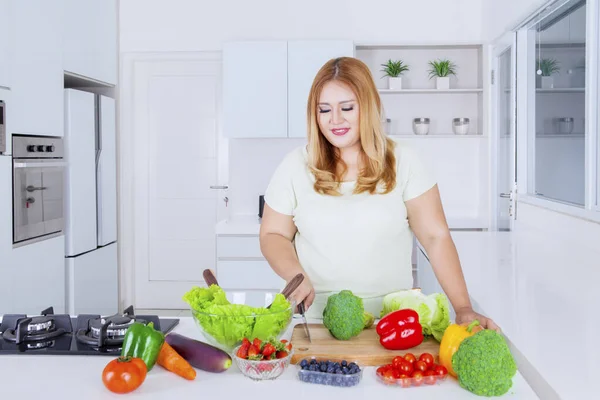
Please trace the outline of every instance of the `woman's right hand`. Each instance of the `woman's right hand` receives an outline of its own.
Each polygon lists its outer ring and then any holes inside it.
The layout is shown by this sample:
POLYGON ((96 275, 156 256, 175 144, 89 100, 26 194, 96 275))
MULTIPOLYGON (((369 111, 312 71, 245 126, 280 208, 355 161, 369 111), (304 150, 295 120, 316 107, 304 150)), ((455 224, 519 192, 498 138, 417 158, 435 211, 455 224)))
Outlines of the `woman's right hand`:
POLYGON ((305 311, 307 311, 313 303, 315 296, 315 292, 312 284, 309 278, 304 273, 304 279, 294 292, 293 291, 289 298, 290 302, 293 298, 297 307, 300 303, 304 300, 305 311))

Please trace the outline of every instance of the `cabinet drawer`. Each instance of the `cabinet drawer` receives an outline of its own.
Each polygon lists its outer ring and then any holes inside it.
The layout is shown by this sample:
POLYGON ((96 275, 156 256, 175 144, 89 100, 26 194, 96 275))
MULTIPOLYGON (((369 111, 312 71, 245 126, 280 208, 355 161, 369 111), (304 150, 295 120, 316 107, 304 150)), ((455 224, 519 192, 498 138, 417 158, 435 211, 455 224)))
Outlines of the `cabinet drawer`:
POLYGON ((217 257, 222 258, 258 257, 264 258, 261 252, 259 238, 258 236, 217 236, 217 257))
POLYGON ((245 290, 270 289, 280 291, 285 285, 285 281, 281 278, 272 270, 267 261, 258 261, 247 260, 243 261, 218 261, 217 266, 217 279, 221 287, 227 290, 235 289, 239 290, 243 289, 245 290))

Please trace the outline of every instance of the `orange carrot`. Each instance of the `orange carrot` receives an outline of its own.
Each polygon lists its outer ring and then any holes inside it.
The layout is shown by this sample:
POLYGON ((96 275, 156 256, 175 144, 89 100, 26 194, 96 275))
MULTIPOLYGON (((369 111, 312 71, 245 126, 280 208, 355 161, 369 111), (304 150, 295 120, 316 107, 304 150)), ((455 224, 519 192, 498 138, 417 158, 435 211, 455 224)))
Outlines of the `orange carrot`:
POLYGON ((157 360, 157 364, 174 373, 188 380, 194 380, 196 376, 196 372, 194 368, 166 342, 164 342, 159 353, 157 360))

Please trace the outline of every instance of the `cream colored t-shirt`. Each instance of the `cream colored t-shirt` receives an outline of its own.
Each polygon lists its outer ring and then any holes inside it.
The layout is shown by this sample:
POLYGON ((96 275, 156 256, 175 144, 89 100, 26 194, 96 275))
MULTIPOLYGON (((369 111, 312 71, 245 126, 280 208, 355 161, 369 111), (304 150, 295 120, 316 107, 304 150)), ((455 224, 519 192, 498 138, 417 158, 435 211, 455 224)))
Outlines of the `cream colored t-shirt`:
POLYGON ((313 184, 315 180, 307 165, 307 151, 305 146, 299 147, 287 154, 275 171, 265 193, 265 202, 277 212, 292 216, 298 231, 295 236, 295 247, 301 264, 311 280, 316 292, 315 301, 306 316, 320 318, 329 295, 347 288, 363 298, 366 309, 379 316, 382 298, 385 294, 399 290, 413 288, 412 257, 413 235, 408 224, 405 202, 422 194, 434 186, 435 182, 427 171, 414 150, 399 143, 396 147, 397 185, 393 191, 385 195, 364 193, 352 194, 356 182, 343 182, 341 189, 343 196, 322 195, 314 191, 313 184))

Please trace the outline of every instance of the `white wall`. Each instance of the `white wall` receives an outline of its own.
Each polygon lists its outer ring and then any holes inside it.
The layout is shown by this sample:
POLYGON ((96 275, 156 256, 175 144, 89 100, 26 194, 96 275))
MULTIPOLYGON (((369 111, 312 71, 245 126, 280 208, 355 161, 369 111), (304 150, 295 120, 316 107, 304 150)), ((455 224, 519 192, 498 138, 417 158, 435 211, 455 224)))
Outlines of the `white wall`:
POLYGON ((523 20, 537 9, 549 1, 547 0, 482 0, 482 13, 483 17, 482 22, 483 23, 482 34, 485 41, 492 41, 502 35, 523 20))
POLYGON ((147 51, 181 51, 220 50, 223 41, 242 39, 349 39, 365 42, 437 43, 444 42, 479 43, 482 39, 482 5, 480 0, 454 0, 450 2, 439 0, 404 1, 388 0, 344 0, 309 0, 292 2, 279 0, 233 1, 172 0, 168 2, 160 0, 129 0, 120 2, 120 52, 147 51))

